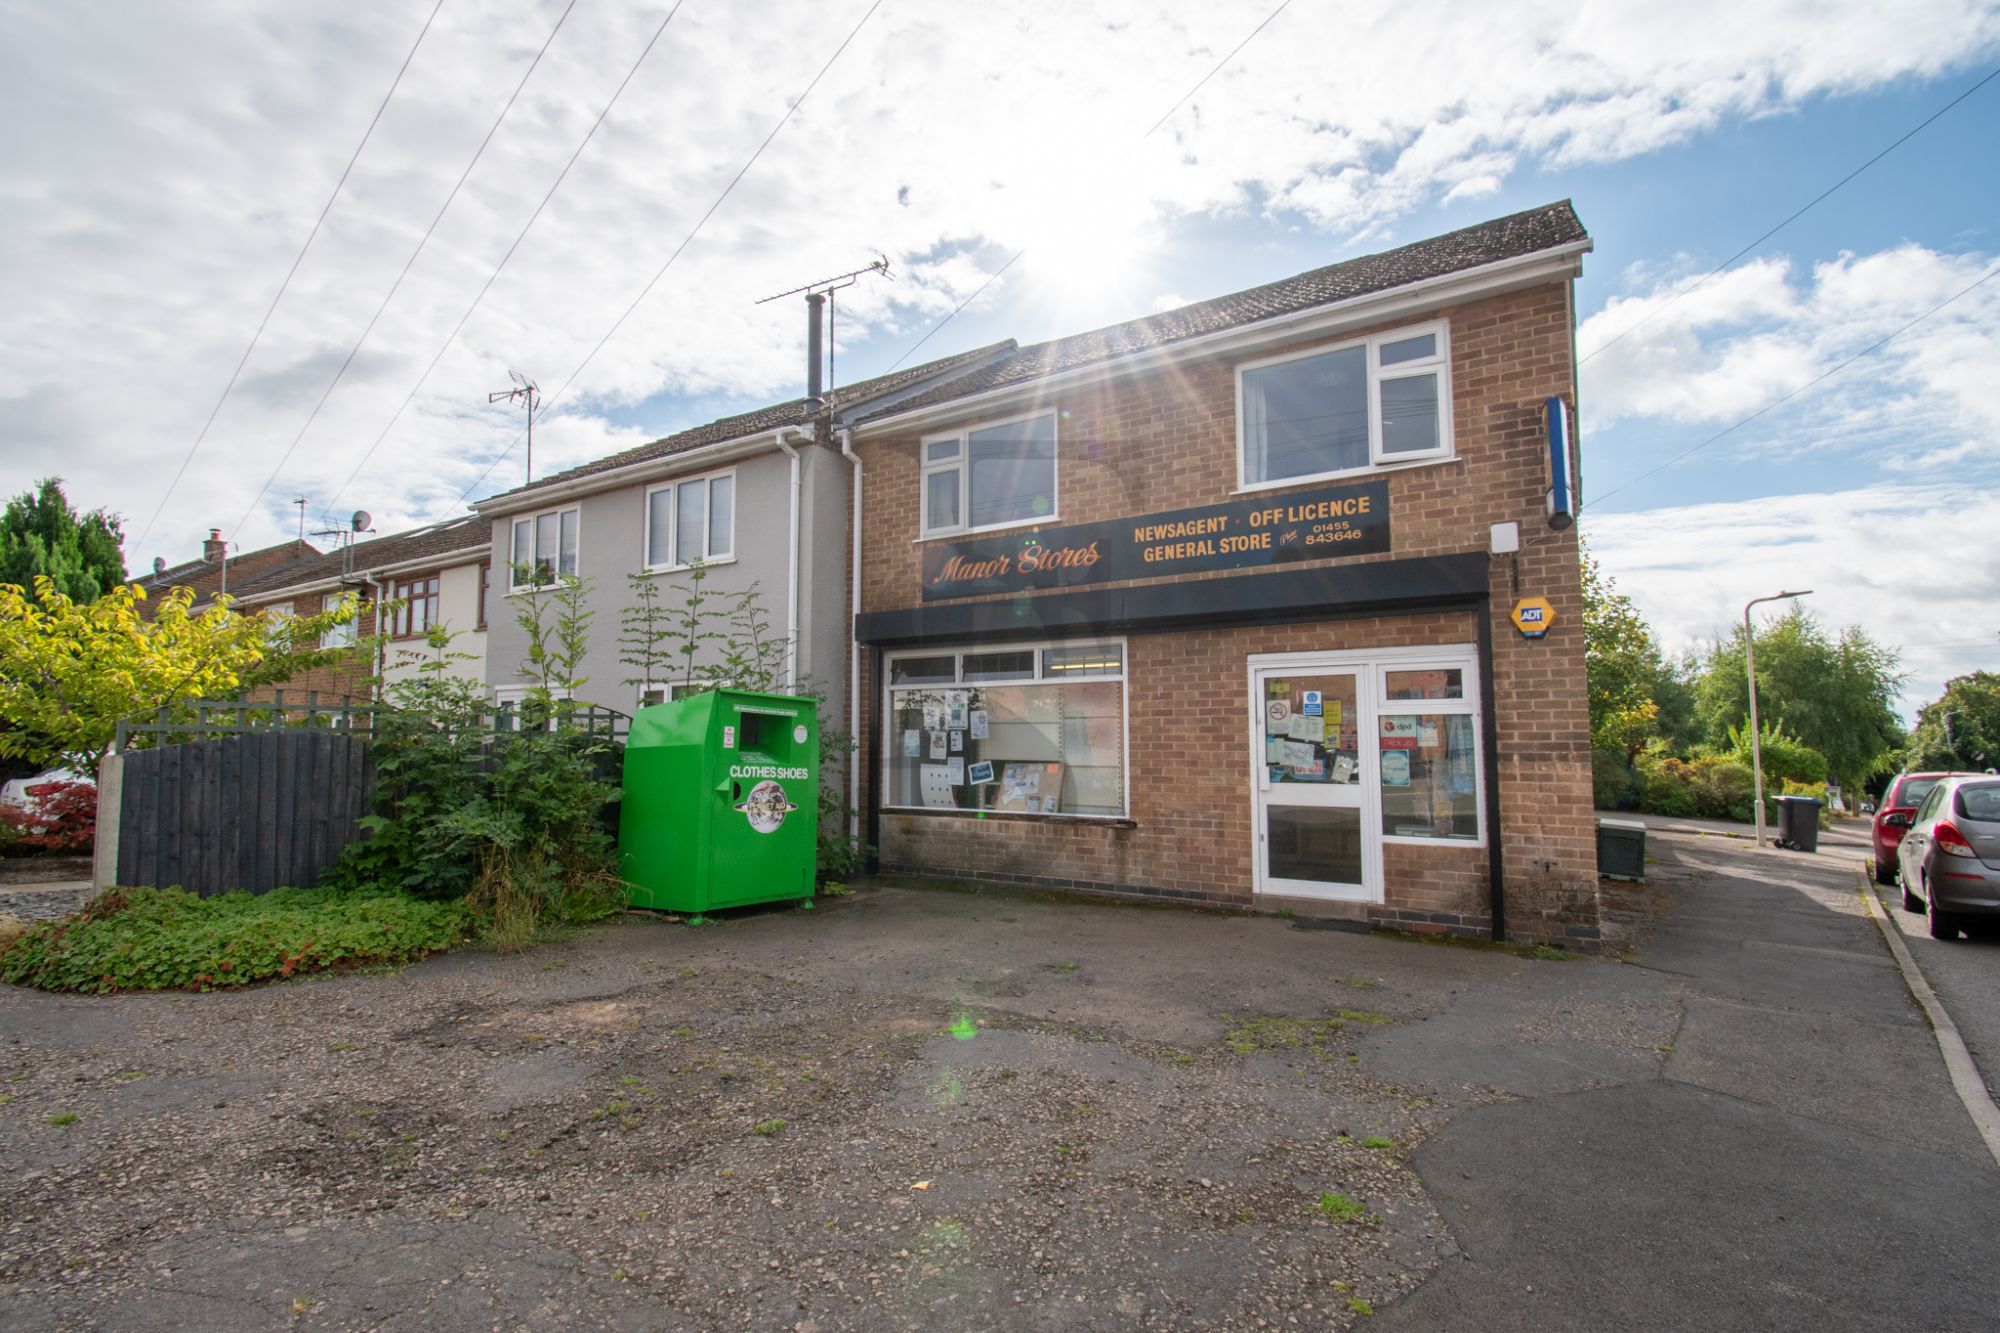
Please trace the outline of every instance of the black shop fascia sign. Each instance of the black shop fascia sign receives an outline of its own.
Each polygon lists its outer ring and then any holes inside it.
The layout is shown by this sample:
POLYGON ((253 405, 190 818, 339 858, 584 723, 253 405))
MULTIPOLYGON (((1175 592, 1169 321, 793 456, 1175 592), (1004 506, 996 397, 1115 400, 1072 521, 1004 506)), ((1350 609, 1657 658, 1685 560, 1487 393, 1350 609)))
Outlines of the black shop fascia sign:
POLYGON ((922 598, 927 601, 996 593, 1011 593, 1389 552, 1390 528, 1386 480, 1372 481, 1086 524, 1013 531, 996 536, 929 545, 924 551, 922 598))

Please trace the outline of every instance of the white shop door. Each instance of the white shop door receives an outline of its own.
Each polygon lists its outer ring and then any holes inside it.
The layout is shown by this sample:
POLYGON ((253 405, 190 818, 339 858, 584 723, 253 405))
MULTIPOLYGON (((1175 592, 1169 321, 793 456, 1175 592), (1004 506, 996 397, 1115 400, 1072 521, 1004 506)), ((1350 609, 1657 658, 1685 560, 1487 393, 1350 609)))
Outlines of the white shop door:
POLYGON ((1373 706, 1368 667, 1293 656, 1283 664, 1251 667, 1256 893, 1370 903, 1382 901, 1380 821, 1374 812, 1377 789, 1373 706))

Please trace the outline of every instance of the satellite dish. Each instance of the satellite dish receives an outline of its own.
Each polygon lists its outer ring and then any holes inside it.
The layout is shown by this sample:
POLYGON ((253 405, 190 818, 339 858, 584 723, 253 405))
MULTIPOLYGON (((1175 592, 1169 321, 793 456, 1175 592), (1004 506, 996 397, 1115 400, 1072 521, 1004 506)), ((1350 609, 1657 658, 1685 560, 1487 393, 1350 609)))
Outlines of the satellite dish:
POLYGON ((368 530, 372 522, 372 517, 367 510, 356 510, 351 517, 352 530, 357 533, 368 530))
POLYGON ((163 556, 156 556, 153 561, 153 572, 156 577, 163 574, 168 566, 163 556))

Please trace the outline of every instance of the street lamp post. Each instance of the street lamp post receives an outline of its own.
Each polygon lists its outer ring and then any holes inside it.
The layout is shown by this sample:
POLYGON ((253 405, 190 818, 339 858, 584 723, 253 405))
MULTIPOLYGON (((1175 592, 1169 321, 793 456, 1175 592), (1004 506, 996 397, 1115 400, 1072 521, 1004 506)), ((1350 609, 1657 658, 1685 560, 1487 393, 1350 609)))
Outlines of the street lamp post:
POLYGON ((1810 595, 1812 590, 1782 592, 1772 596, 1756 598, 1747 603, 1744 612, 1746 665, 1749 705, 1749 720, 1752 742, 1754 795, 1753 800, 1756 844, 1761 848, 1764 843, 1765 828, 1764 797, 1761 764, 1761 740, 1754 666, 1754 638, 1751 621, 1751 609, 1758 604, 1810 595))

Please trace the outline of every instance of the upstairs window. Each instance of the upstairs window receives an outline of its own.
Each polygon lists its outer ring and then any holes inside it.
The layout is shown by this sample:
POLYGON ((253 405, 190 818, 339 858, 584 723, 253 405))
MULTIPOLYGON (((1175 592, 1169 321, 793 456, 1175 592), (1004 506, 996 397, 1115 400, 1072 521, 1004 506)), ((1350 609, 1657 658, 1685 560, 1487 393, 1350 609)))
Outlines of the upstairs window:
POLYGON ((392 584, 391 597, 399 603, 391 616, 392 636, 399 639, 422 637, 439 621, 439 598, 440 578, 436 573, 400 579, 392 584))
POLYGON ((1278 485, 1450 455, 1448 348, 1444 324, 1395 331, 1353 344, 1244 365, 1238 369, 1241 484, 1247 489, 1278 485))
POLYGON ((733 559, 734 470, 681 480, 652 488, 646 492, 645 568, 650 571, 685 568, 698 563, 715 563, 733 559))
POLYGON ((516 593, 578 574, 579 510, 572 508, 516 519, 513 524, 511 556, 512 574, 510 589, 516 593))
POLYGON ((1053 412, 983 425, 946 435, 928 437, 922 442, 921 487, 922 535, 931 536, 976 531, 1051 520, 1056 516, 1056 420, 1053 412))

